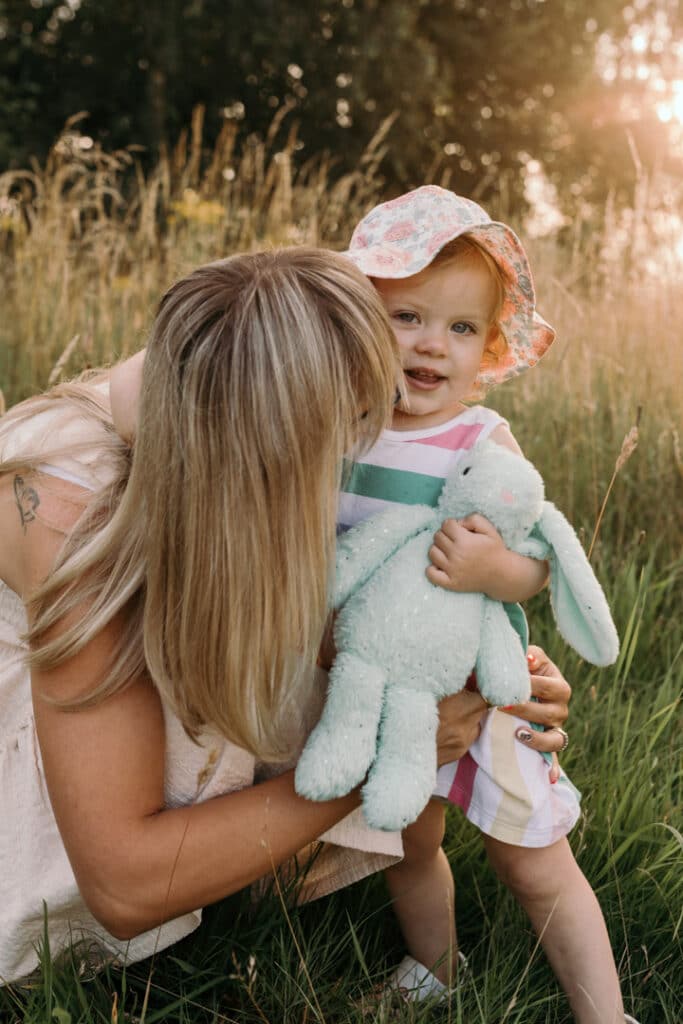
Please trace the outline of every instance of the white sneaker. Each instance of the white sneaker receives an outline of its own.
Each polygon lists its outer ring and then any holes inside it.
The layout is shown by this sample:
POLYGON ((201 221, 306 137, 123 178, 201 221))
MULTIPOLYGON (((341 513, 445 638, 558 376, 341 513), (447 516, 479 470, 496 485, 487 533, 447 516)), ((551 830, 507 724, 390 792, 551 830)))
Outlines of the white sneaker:
MULTIPOLYGON (((385 989, 388 993, 396 992, 407 1002, 419 1002, 430 1000, 437 1004, 446 1002, 455 990, 455 986, 450 988, 444 984, 425 966, 410 956, 406 956, 390 976, 385 989)), ((463 954, 458 952, 459 972, 467 967, 467 961, 463 954)))

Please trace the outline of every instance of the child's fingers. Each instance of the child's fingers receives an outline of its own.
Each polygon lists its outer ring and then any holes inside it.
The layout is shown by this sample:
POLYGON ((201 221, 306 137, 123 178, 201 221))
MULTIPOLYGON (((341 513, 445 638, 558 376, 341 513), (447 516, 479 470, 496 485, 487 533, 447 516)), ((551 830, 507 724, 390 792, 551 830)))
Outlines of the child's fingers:
POLYGON ((479 533, 493 538, 500 539, 500 535, 491 522, 478 513, 474 513, 459 521, 460 527, 466 529, 471 532, 479 533))
POLYGON ((443 546, 437 542, 436 537, 434 542, 430 548, 428 554, 430 561, 438 568, 446 568, 448 564, 449 558, 447 551, 445 551, 443 546))
POLYGON ((444 520, 440 528, 435 535, 435 541, 441 534, 441 539, 447 541, 455 541, 462 528, 459 521, 453 518, 449 518, 444 520))
POLYGON ((447 572, 433 564, 426 568, 426 575, 430 582, 434 585, 449 589, 451 589, 451 581, 447 572))
POLYGON ((452 524, 448 531, 440 529, 433 535, 432 546, 447 555, 452 555, 453 552, 457 550, 461 540, 462 528, 454 521, 450 521, 452 524))

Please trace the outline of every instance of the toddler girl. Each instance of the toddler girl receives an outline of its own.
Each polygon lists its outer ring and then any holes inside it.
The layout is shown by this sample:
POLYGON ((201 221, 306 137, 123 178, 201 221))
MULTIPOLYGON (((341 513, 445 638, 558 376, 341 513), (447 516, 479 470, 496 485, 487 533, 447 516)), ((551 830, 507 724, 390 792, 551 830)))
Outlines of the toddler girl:
MULTIPOLYGON (((374 447, 355 462, 345 482, 338 513, 339 530, 346 529, 395 502, 436 504, 444 479, 476 441, 487 438, 520 453, 506 420, 491 410, 469 402, 484 389, 534 366, 553 341, 555 331, 537 314, 530 270, 522 244, 508 226, 492 221, 479 205, 436 186, 425 186, 375 208, 356 226, 347 255, 374 283, 385 304, 401 351, 405 390, 391 424, 374 447)), ((488 713, 479 739, 461 760, 440 768, 435 796, 458 805, 483 832, 486 851, 495 870, 526 910, 580 1024, 612 1024, 625 1018, 610 942, 598 901, 575 861, 566 837, 579 816, 579 795, 567 777, 535 751, 514 742, 531 738, 527 725, 509 714, 495 709, 488 713)), ((503 602, 526 647, 527 637, 523 613, 515 603, 538 593, 546 581, 547 564, 508 552, 494 527, 476 514, 460 522, 448 519, 434 539, 427 575, 433 583, 458 591, 478 591, 503 602)), ((405 861, 387 870, 386 877, 411 950, 390 982, 413 998, 446 996, 452 969, 452 901, 427 897, 423 868, 419 877, 405 861)), ((443 804, 433 799, 404 839, 434 846, 434 874, 442 892, 451 892, 450 870, 439 847, 443 836, 443 804)))

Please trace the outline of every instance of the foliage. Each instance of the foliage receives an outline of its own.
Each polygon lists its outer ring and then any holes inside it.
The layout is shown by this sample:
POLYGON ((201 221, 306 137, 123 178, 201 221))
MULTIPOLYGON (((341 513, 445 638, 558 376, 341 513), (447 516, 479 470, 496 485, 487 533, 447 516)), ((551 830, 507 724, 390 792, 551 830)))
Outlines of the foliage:
MULTIPOLYGON (((0 166, 21 166, 31 154, 43 156, 66 120, 85 108, 89 112, 87 131, 111 150, 133 141, 146 147, 152 162, 186 123, 198 102, 206 106, 208 139, 213 144, 225 120, 240 122, 240 147, 256 133, 263 139, 276 112, 293 111, 298 122, 296 163, 324 150, 337 154, 335 176, 356 168, 367 141, 388 116, 398 114, 381 170, 392 187, 439 179, 467 195, 486 198, 504 188, 518 205, 522 195, 520 168, 532 158, 541 161, 560 189, 562 204, 569 207, 580 198, 602 198, 610 187, 627 187, 634 177, 617 87, 602 80, 596 70, 596 48, 606 33, 618 41, 628 33, 624 0, 422 0, 418 3, 395 0, 252 0, 227 4, 220 0, 166 0, 140 4, 127 0, 0 0, 0 102, 6 115, 0 134, 0 166)), ((654 157, 655 124, 650 120, 640 152, 654 157)), ((641 18, 652 17, 664 0, 648 0, 638 5, 641 18)))

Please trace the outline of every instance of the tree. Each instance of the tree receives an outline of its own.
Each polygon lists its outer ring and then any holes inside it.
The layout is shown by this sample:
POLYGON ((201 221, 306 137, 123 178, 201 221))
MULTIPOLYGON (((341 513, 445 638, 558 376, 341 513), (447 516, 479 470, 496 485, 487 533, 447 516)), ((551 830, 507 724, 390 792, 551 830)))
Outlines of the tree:
MULTIPOLYGON (((298 123, 302 159, 326 148, 336 155, 339 173, 356 166, 366 144, 386 116, 398 111, 382 168, 391 186, 398 188, 442 178, 467 195, 484 198, 504 181, 514 202, 523 190, 522 166, 531 158, 540 160, 565 197, 598 193, 633 176, 626 134, 617 112, 616 90, 596 72, 596 50, 604 38, 629 39, 623 0, 277 0, 149 0, 0 0, 0 102, 9 114, 0 133, 0 164, 25 163, 31 154, 43 155, 66 119, 82 108, 89 112, 87 130, 113 148, 133 143, 145 146, 151 158, 186 126, 195 103, 206 104, 208 145, 226 115, 242 119, 243 135, 267 132, 275 114, 288 110, 298 123)), ((650 5, 670 3, 674 0, 649 0, 650 5)))

